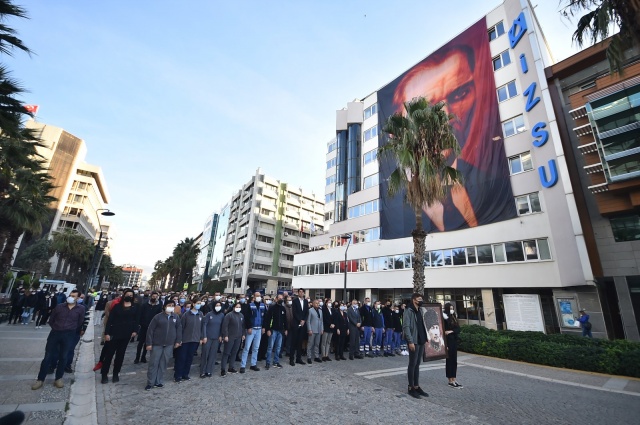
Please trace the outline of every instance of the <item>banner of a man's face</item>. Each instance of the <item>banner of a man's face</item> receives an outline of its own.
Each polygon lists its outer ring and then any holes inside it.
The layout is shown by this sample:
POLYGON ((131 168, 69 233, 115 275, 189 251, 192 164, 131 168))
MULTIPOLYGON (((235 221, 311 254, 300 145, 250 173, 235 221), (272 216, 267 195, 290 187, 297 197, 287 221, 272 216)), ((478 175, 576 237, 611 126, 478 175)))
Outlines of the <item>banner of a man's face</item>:
MULTIPOLYGON (((452 191, 444 202, 430 207, 423 206, 423 219, 427 232, 457 230, 502 221, 517 216, 511 187, 498 107, 495 82, 486 24, 484 18, 377 92, 379 125, 382 129, 388 118, 395 113, 404 111, 403 103, 419 96, 425 97, 433 103, 445 101, 448 111, 457 117, 451 124, 462 151, 452 164, 464 176, 464 189, 452 191)), ((409 236, 415 227, 415 215, 409 206, 404 204, 404 194, 391 198, 387 196, 387 179, 396 166, 394 158, 380 158, 381 232, 382 239, 389 239, 409 236)), ((380 145, 386 142, 386 135, 381 134, 380 145)))

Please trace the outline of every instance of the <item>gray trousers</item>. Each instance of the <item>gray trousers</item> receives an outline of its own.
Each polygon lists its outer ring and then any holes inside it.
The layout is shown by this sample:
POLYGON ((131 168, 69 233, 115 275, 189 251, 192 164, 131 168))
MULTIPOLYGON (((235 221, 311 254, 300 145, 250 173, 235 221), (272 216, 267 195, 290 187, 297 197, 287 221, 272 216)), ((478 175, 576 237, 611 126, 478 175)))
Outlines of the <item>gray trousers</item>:
POLYGON ((319 349, 321 338, 321 333, 314 333, 308 336, 307 351, 307 358, 310 359, 319 358, 319 349))
POLYGON ((329 357, 330 353, 330 347, 333 334, 333 332, 324 332, 321 337, 320 349, 321 355, 322 358, 327 357, 329 357))
POLYGON ((217 356, 217 352, 220 345, 218 338, 212 339, 207 339, 207 343, 203 346, 201 358, 200 363, 200 374, 212 374, 214 366, 217 356))
POLYGON ((226 372, 227 368, 227 361, 229 364, 229 369, 235 369, 235 365, 236 357, 242 341, 241 336, 235 339, 231 339, 224 344, 224 350, 221 363, 221 370, 226 372))
POLYGON ((164 384, 164 373, 167 368, 167 364, 173 353, 173 346, 152 346, 148 367, 147 378, 147 385, 164 384))

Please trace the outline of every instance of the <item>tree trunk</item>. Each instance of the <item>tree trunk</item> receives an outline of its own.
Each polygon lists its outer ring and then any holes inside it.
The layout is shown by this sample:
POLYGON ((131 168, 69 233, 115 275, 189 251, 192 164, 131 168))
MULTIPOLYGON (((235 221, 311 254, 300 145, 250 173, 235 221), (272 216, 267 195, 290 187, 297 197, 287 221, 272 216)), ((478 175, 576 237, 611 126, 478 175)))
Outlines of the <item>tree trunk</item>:
POLYGON ((426 232, 424 231, 422 219, 422 210, 419 206, 414 208, 416 223, 416 227, 412 232, 414 247, 413 281, 413 291, 422 295, 424 295, 425 284, 424 263, 425 248, 426 232))
POLYGON ((64 257, 62 255, 58 254, 58 257, 56 266, 54 274, 54 279, 58 279, 60 276, 62 268, 62 265, 64 261, 64 257))
POLYGON ((15 230, 10 232, 7 239, 1 254, 0 261, 1 269, 4 275, 5 272, 9 270, 12 264, 13 256, 16 244, 19 238, 22 233, 22 230, 15 230))

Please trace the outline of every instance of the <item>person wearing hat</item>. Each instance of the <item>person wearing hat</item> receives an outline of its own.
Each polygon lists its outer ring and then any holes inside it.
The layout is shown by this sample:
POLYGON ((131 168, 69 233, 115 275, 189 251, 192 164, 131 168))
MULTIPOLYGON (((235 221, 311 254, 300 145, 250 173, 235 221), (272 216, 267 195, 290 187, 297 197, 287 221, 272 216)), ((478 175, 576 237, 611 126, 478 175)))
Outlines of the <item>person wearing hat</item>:
POLYGON ((582 337, 586 336, 587 337, 592 338, 591 328, 592 326, 590 322, 589 321, 589 317, 591 317, 587 314, 585 309, 584 308, 579 310, 580 314, 580 317, 576 319, 580 322, 582 330, 582 337))

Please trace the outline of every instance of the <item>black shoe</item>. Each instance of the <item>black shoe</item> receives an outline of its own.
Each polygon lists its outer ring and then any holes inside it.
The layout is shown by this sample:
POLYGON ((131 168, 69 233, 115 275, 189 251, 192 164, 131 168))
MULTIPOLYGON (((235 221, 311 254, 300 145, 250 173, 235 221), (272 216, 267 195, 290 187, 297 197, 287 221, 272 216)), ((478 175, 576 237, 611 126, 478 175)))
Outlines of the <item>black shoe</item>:
POLYGON ((147 363, 146 357, 145 359, 144 357, 140 359, 140 363, 147 363))
POLYGON ((233 374, 238 373, 238 371, 232 368, 231 368, 227 370, 229 371, 228 372, 233 374))
POLYGON ((192 379, 188 376, 184 377, 182 377, 182 380, 186 381, 190 381, 192 379))
POLYGON ((333 361, 328 357, 325 357, 324 361, 331 362, 329 361, 333 361))
POLYGON ((101 384, 107 384, 109 381, 107 376, 103 375, 101 380, 101 384))
POLYGON ((68 366, 66 368, 65 366, 64 372, 66 373, 70 373, 68 374, 74 373, 73 369, 69 366, 68 366))
POLYGON ((347 358, 343 356, 340 356, 340 360, 347 360, 347 358))
POLYGON ((175 383, 179 383, 181 382, 181 378, 175 378, 174 381, 175 383))
POLYGON ((112 378, 112 382, 115 383, 119 382, 119 376, 116 374, 114 374, 112 378))
POLYGON ((364 356, 360 355, 356 355, 355 358, 358 359, 364 359, 364 356))
POLYGON ((340 361, 341 360, 340 357, 335 357, 336 362, 337 361, 340 361))
POLYGON ((312 364, 312 360, 310 358, 307 360, 307 364, 311 365, 312 364))
POLYGON ((418 393, 415 389, 409 389, 408 391, 408 395, 414 398, 419 399, 420 399, 420 395, 418 393))
POLYGON ((350 360, 354 360, 354 356, 351 356, 350 354, 349 359, 350 360))
POLYGON ((147 385, 146 387, 145 385, 145 391, 149 391, 153 388, 152 387, 151 385, 147 385))
POLYGON ((221 377, 225 377, 226 376, 226 372, 223 370, 221 370, 221 374, 220 372, 221 377))
POLYGON ((260 368, 257 366, 251 366, 250 369, 257 372, 258 371, 260 371, 260 368))
POLYGON ((212 377, 212 374, 211 373, 207 373, 204 375, 208 378, 212 377))
POLYGON ((202 374, 201 373, 200 378, 205 378, 206 376, 206 374, 202 374))
POLYGON ((390 357, 395 357, 395 354, 392 352, 387 355, 390 357))
POLYGON ((306 364, 300 359, 301 360, 296 360, 296 361, 295 363, 303 365, 306 364))
POLYGON ((270 369, 270 365, 268 364, 265 365, 265 370, 269 370, 270 369))
POLYGON ((279 363, 275 363, 274 366, 276 368, 281 369, 282 367, 279 363))
POLYGON ((429 397, 428 393, 427 393, 424 391, 419 387, 418 387, 413 390, 416 392, 421 396, 425 397, 429 397))
POLYGON ((240 372, 241 374, 245 373, 245 368, 243 367, 240 368, 240 372))
POLYGON ((289 363, 290 365, 291 366, 295 366, 295 362, 292 360, 291 359, 289 363))
POLYGON ((141 361, 137 358, 135 358, 133 363, 135 364, 139 364, 140 362, 141 361))
POLYGON ((365 357, 368 357, 373 358, 374 356, 372 353, 368 352, 365 354, 365 357))
POLYGON ((455 388, 461 389, 464 387, 456 381, 454 382, 455 388))
POLYGON ((314 361, 318 363, 322 363, 323 361, 319 358, 315 358, 314 361))
POLYGON ((386 351, 383 355, 384 357, 388 357, 389 355, 386 351))
POLYGON ((162 384, 155 384, 154 387, 158 388, 162 388, 165 386, 162 384))
POLYGON ((213 364, 215 365, 219 365, 221 364, 217 361, 213 364))

